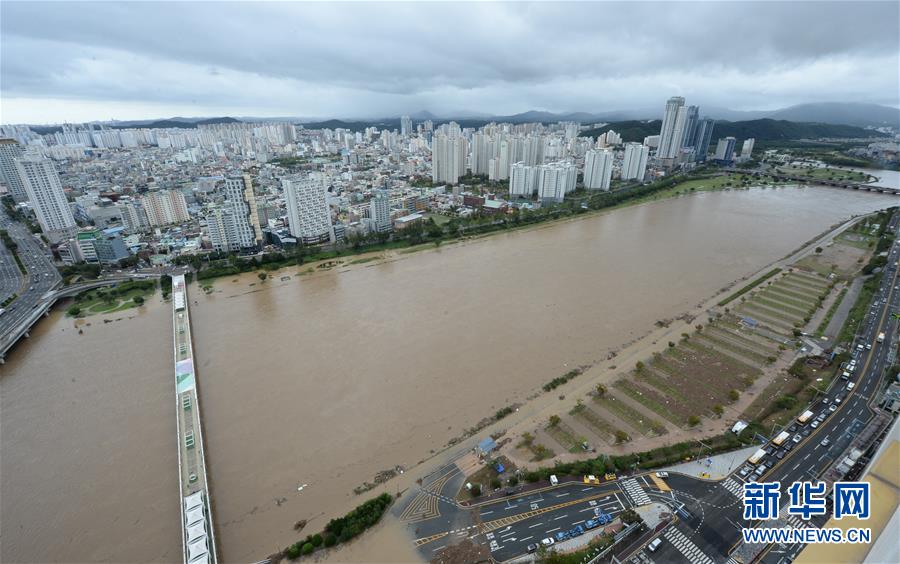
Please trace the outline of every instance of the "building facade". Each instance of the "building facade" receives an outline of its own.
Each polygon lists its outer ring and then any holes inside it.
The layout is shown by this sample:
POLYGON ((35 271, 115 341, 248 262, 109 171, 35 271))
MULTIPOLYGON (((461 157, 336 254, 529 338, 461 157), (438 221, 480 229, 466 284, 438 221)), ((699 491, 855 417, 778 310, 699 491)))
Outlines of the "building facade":
POLYGON ((187 222, 190 218, 185 198, 182 193, 178 191, 163 190, 149 193, 142 198, 141 203, 147 216, 149 224, 154 227, 187 222))
POLYGON ((644 181, 649 153, 649 147, 639 143, 629 143, 625 145, 624 156, 621 173, 622 180, 636 180, 640 182, 644 181))
POLYGON ((18 202, 25 201, 28 197, 26 191, 15 162, 18 158, 22 157, 23 153, 21 145, 15 139, 2 138, 0 141, 0 178, 6 185, 9 190, 10 195, 18 202))
POLYGON ((325 242, 330 240, 332 234, 330 209, 327 202, 327 190, 322 178, 316 173, 306 175, 298 175, 282 179, 282 186, 285 198, 290 233, 304 244, 316 244, 325 242))
POLYGON ((34 210, 43 233, 52 244, 58 243, 74 236, 77 231, 77 225, 58 176, 54 163, 49 159, 36 156, 26 156, 15 160, 16 166, 29 200, 34 210))
POLYGON ((583 183, 585 188, 589 190, 609 190, 611 179, 614 159, 612 151, 608 150, 589 150, 585 155, 585 163, 583 183))

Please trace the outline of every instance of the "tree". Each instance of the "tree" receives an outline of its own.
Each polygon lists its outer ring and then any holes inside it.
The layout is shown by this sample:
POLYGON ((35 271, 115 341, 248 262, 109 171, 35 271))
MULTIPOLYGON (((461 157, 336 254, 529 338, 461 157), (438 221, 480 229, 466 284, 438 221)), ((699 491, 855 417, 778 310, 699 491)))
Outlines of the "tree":
POLYGON ((621 430, 615 430, 615 438, 616 444, 620 444, 626 442, 630 440, 630 438, 627 433, 621 430))
POLYGON ((723 406, 717 404, 717 405, 713 406, 713 410, 715 414, 721 417, 723 415, 724 411, 724 410, 723 406))
POLYGON ((323 538, 321 534, 315 534, 314 536, 313 534, 311 541, 314 546, 317 547, 321 546, 323 543, 323 538))
POLYGON ((638 513, 631 509, 627 509, 619 515, 623 523, 628 524, 639 522, 642 520, 638 513))
POLYGON ((72 306, 67 310, 67 314, 73 317, 80 315, 81 311, 81 309, 77 306, 72 306))
POLYGON ((688 422, 689 426, 693 427, 699 424, 701 421, 699 417, 695 415, 691 415, 688 419, 688 422))
POLYGON ((470 490, 470 494, 474 497, 479 497, 481 494, 481 488, 480 484, 473 484, 470 490))
POLYGON ((560 417, 557 415, 551 415, 549 419, 549 423, 551 427, 556 427, 561 421, 560 417))
POLYGON ((790 409, 796 406, 798 399, 795 395, 787 394, 782 396, 776 401, 776 405, 779 409, 786 410, 790 409))
POLYGON ((497 477, 493 477, 490 482, 492 489, 496 489, 500 488, 502 484, 500 479, 497 477))
POLYGON ((637 361, 635 365, 635 367, 636 371, 641 372, 644 368, 644 363, 641 361, 637 361))
POLYGON ((133 300, 134 304, 138 306, 143 305, 145 300, 142 296, 134 296, 133 300))
POLYGON ((301 554, 304 555, 308 555, 312 553, 315 549, 315 548, 313 544, 314 543, 308 542, 302 546, 301 550, 301 554))
POLYGON ((601 383, 598 383, 595 389, 597 397, 601 397, 600 398, 604 397, 607 392, 607 389, 605 385, 601 383))
POLYGON ((517 485, 519 481, 517 477, 515 476, 511 476, 508 480, 508 486, 513 487, 517 485))
POLYGON ((264 282, 268 277, 268 274, 265 272, 259 272, 258 275, 257 275, 260 280, 264 282))
POLYGON ((729 399, 734 402, 738 401, 740 397, 740 393, 737 389, 733 389, 729 391, 729 399))
POLYGON ((817 254, 821 254, 823 251, 822 247, 816 247, 815 249, 815 253, 817 254))

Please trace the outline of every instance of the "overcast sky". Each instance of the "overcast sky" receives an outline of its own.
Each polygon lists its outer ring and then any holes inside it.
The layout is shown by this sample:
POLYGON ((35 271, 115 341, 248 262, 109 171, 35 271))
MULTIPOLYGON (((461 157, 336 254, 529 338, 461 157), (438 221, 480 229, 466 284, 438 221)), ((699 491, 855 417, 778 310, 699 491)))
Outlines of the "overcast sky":
POLYGON ((27 123, 194 116, 386 117, 428 109, 438 115, 463 111, 507 115, 532 109, 595 112, 640 108, 662 108, 668 95, 684 95, 690 103, 736 109, 773 109, 803 102, 850 101, 900 105, 899 2, 773 2, 476 4, 472 3, 266 3, 254 2, 145 3, 3 2, 0 8, 0 122, 27 123))

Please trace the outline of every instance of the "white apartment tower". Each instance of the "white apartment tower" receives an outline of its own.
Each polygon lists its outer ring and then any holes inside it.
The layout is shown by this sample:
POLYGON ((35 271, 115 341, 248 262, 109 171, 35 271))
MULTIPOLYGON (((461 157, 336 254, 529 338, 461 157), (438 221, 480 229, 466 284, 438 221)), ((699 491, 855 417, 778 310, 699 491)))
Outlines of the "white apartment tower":
POLYGON ((214 250, 219 251, 235 252, 245 250, 257 250, 261 248, 263 242, 262 231, 258 217, 258 209, 253 191, 252 180, 248 174, 240 177, 230 177, 225 180, 224 191, 226 199, 225 204, 206 217, 210 240, 214 250))
POLYGON ((369 216, 372 221, 373 227, 376 232, 388 232, 392 230, 391 214, 391 210, 389 194, 383 190, 378 190, 375 195, 370 201, 370 205, 369 216))
POLYGON ((53 162, 49 159, 37 156, 26 156, 15 160, 18 174, 22 181, 27 196, 34 210, 43 233, 52 245, 75 236, 77 230, 77 226, 53 162))
POLYGON ((659 147, 657 153, 657 157, 661 159, 670 159, 675 157, 679 154, 683 141, 685 124, 687 117, 687 110, 684 105, 685 101, 683 97, 671 97, 667 102, 665 112, 661 126, 659 147))
POLYGON ((414 132, 412 119, 408 116, 402 116, 400 121, 401 131, 401 136, 409 136, 414 132))
POLYGON ((184 195, 178 191, 161 190, 163 191, 153 192, 149 193, 142 198, 141 202, 146 213, 150 225, 154 227, 186 222, 190 220, 184 195))
POLYGON ((9 190, 10 195, 18 202, 25 201, 27 196, 23 182, 16 167, 15 160, 21 157, 23 153, 21 145, 15 139, 2 138, 0 141, 0 179, 5 183, 9 190))
POLYGON ((295 237, 304 244, 316 244, 328 241, 332 237, 331 215, 327 200, 327 189, 321 176, 316 173, 306 175, 298 175, 282 179, 282 185, 286 203, 290 232, 295 237))
POLYGON ((613 153, 609 150, 590 150, 585 153, 584 185, 586 189, 593 190, 609 190, 613 165, 613 153))
POLYGON ((432 150, 432 178, 434 183, 457 184, 460 176, 464 176, 466 169, 467 143, 465 138, 455 134, 451 131, 451 135, 439 134, 434 135, 432 150))
POLYGON ((509 197, 531 198, 537 190, 537 167, 529 166, 520 161, 513 164, 510 169, 509 192, 509 197))
POLYGON ((544 202, 562 202, 566 194, 575 190, 577 181, 577 168, 573 163, 561 161, 538 167, 538 174, 537 181, 539 198, 544 202))
POLYGON ((636 180, 640 182, 644 181, 649 153, 649 147, 639 143, 627 143, 625 146, 624 158, 620 177, 624 180, 636 180))

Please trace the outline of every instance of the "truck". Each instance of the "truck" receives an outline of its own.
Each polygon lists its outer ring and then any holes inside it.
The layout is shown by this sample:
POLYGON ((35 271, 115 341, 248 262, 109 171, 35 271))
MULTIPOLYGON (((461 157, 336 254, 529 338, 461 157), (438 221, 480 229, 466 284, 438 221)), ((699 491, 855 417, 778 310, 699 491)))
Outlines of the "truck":
POLYGON ((767 453, 764 449, 759 449, 749 458, 748 462, 755 465, 764 457, 765 457, 767 453))
POLYGON ((812 411, 806 410, 808 411, 803 412, 797 419, 798 423, 805 424, 808 420, 812 418, 814 414, 812 411))
POLYGON ((791 434, 786 431, 782 431, 778 436, 773 439, 772 443, 777 446, 781 446, 784 441, 787 440, 790 435, 791 434))
POLYGON ((885 339, 885 334, 884 332, 880 332, 877 337, 877 342, 879 343, 883 343, 885 339))

